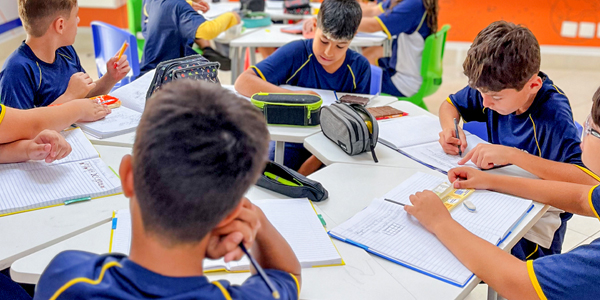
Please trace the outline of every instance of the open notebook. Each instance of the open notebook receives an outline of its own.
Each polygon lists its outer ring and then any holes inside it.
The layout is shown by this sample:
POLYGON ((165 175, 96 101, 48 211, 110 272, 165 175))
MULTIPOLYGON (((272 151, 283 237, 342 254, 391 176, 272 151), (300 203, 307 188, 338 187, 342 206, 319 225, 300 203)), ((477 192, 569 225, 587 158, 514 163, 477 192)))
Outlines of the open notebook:
MULTIPOLYGON (((362 248, 371 253, 427 275, 463 288, 473 275, 436 237, 419 224, 417 220, 407 214, 403 206, 380 199, 375 199, 368 207, 329 232, 331 236, 362 248)), ((495 245, 499 245, 532 208, 532 201, 489 191, 476 191, 468 198, 477 208, 475 213, 468 212, 464 207, 460 206, 451 211, 452 217, 459 223, 472 233, 495 245)), ((384 196, 400 203, 409 204, 409 195, 428 189, 432 189, 444 182, 444 178, 421 173, 417 173, 384 196)))
POLYGON ((152 70, 136 80, 110 93, 113 96, 119 99, 122 103, 121 107, 113 109, 111 113, 103 119, 93 122, 83 122, 77 123, 85 132, 99 139, 111 137, 135 131, 140 121, 146 102, 146 93, 152 81, 155 71, 156 70, 152 70))
POLYGON ((0 165, 0 216, 64 204, 76 199, 93 198, 116 194, 121 192, 120 178, 99 158, 99 155, 79 128, 61 132, 72 148, 72 152, 62 160, 48 164, 42 161, 35 161, 0 165))
MULTIPOLYGON (((439 143, 439 133, 442 129, 437 118, 422 115, 420 116, 406 116, 404 117, 378 121, 379 127, 379 141, 383 144, 421 163, 430 168, 446 173, 451 169, 459 166, 458 163, 462 158, 457 155, 450 155, 445 153, 439 143)), ((478 144, 487 142, 465 130, 468 147, 463 153, 463 156, 471 150, 478 144)), ((477 167, 473 163, 469 162, 465 166, 477 167)))
MULTIPOLYGON (((303 268, 317 267, 337 265, 344 265, 343 260, 331 240, 318 217, 310 201, 306 199, 270 199, 251 201, 261 209, 269 220, 290 245, 303 268)), ((131 238, 131 223, 129 210, 119 210, 113 219, 113 231, 111 235, 111 241, 110 252, 129 254, 131 238)), ((242 260, 225 263, 223 259, 216 260, 204 259, 204 270, 208 272, 213 271, 225 271, 236 272, 249 270, 250 262, 245 256, 242 260)))

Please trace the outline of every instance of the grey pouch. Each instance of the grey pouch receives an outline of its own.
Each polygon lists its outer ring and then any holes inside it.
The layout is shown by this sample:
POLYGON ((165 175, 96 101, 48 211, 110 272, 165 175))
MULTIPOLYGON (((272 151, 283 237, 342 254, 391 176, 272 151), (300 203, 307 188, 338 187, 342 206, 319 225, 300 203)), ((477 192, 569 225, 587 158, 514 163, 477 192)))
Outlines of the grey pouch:
POLYGON ((345 152, 350 155, 356 155, 370 150, 374 161, 378 162, 375 152, 375 148, 378 138, 378 125, 376 120, 363 106, 356 104, 335 103, 331 105, 322 107, 320 119, 321 129, 325 136, 335 143, 345 152))

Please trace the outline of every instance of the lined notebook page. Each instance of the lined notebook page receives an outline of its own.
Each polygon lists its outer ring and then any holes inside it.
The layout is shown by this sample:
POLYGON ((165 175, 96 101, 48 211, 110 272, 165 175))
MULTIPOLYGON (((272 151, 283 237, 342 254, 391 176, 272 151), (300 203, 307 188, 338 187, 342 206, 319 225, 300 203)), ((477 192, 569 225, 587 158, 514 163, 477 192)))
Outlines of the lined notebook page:
POLYGON ((120 178, 99 158, 94 159, 60 164, 49 167, 29 170, 23 170, 18 168, 10 169, 3 169, 0 174, 0 215, 29 209, 45 207, 51 205, 63 203, 64 201, 86 197, 96 197, 114 194, 121 191, 120 178))
POLYGON ((438 119, 431 116, 422 115, 418 116, 408 116, 378 121, 379 129, 379 138, 392 145, 397 149, 405 147, 437 141, 439 140, 439 134, 442 130, 438 119))
MULTIPOLYGON (((416 160, 433 166, 447 172, 452 168, 459 167, 458 162, 463 158, 457 155, 452 155, 445 153, 438 141, 429 143, 402 148, 399 150, 416 160)), ((477 145, 481 143, 488 143, 477 136, 469 134, 467 137, 468 148, 463 152, 463 157, 477 145)), ((474 168, 478 167, 470 161, 463 166, 469 166, 474 168)))
POLYGON ((64 136, 66 141, 69 143, 72 149, 71 153, 63 159, 55 161, 49 164, 44 161, 31 161, 20 163, 0 164, 0 170, 14 169, 27 170, 31 170, 71 162, 100 157, 98 153, 81 129, 77 128, 70 130, 62 131, 60 134, 64 136))
POLYGON ((155 69, 145 74, 141 77, 130 83, 110 93, 110 95, 114 96, 120 100, 123 106, 138 112, 142 113, 144 110, 146 102, 146 95, 155 73, 155 69))
POLYGON ((130 251, 131 239, 131 218, 129 209, 125 209, 121 210, 118 210, 115 215, 116 221, 113 218, 113 228, 111 244, 110 248, 110 252, 123 253, 121 254, 129 255, 130 251))
POLYGON ((123 106, 113 109, 110 114, 103 119, 93 122, 85 122, 77 123, 83 130, 93 136, 101 139, 123 134, 135 131, 141 119, 142 114, 136 111, 123 106))

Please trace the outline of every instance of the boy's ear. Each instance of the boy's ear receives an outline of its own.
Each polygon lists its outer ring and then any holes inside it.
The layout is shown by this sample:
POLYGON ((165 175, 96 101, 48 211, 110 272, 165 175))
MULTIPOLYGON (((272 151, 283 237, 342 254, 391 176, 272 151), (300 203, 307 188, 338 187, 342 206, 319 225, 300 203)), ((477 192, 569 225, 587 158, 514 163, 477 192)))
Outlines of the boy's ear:
POLYGON ((541 88, 543 84, 543 82, 540 76, 536 74, 532 79, 529 83, 529 86, 532 92, 537 93, 541 88))
POLYGON ((134 186, 134 181, 132 165, 132 155, 125 155, 122 159, 119 169, 119 173, 124 194, 127 198, 131 198, 135 195, 134 186))
POLYGON ((244 201, 239 201, 236 207, 222 220, 214 227, 216 228, 214 229, 223 227, 227 225, 237 218, 237 217, 240 213, 240 212, 243 207, 243 205, 244 201))
POLYGON ((59 17, 53 21, 50 26, 51 26, 52 30, 53 30, 58 33, 61 34, 63 33, 66 20, 62 17, 59 17))

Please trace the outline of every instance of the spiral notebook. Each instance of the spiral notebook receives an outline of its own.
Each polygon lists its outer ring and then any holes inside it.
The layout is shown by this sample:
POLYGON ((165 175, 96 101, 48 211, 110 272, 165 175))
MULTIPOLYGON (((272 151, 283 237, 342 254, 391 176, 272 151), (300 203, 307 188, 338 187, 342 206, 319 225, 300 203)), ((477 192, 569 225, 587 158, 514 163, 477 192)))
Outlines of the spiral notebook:
POLYGON ((98 153, 80 129, 78 128, 61 132, 72 148, 72 152, 65 158, 48 164, 42 161, 33 161, 0 165, 0 216, 7 215, 54 206, 63 205, 79 201, 121 193, 121 186, 119 177, 100 158, 98 153))
MULTIPOLYGON (((410 204, 409 196, 417 192, 434 188, 448 179, 423 173, 417 173, 389 192, 382 199, 374 199, 370 205, 342 224, 332 229, 329 233, 332 237, 359 247, 371 253, 421 273, 459 287, 464 287, 474 275, 431 233, 421 226, 417 220, 406 213, 403 206, 384 200, 384 198, 403 204, 410 204)), ((498 245, 507 238, 533 207, 532 201, 489 191, 475 191, 468 199, 478 207, 475 214, 462 207, 458 207, 450 212, 452 217, 469 231, 494 245, 498 245)))
MULTIPOLYGON (((329 266, 344 265, 343 260, 319 219, 309 199, 269 199, 252 201, 256 206, 260 207, 268 219, 290 245, 300 262, 302 268, 322 267, 329 266)), ((113 225, 109 252, 116 252, 128 255, 130 251, 131 235, 131 222, 129 210, 118 210, 113 218, 113 225)), ((203 264, 205 272, 225 271, 230 272, 242 272, 249 271, 250 261, 245 257, 241 260, 227 263, 222 259, 215 260, 205 259, 203 264)))

